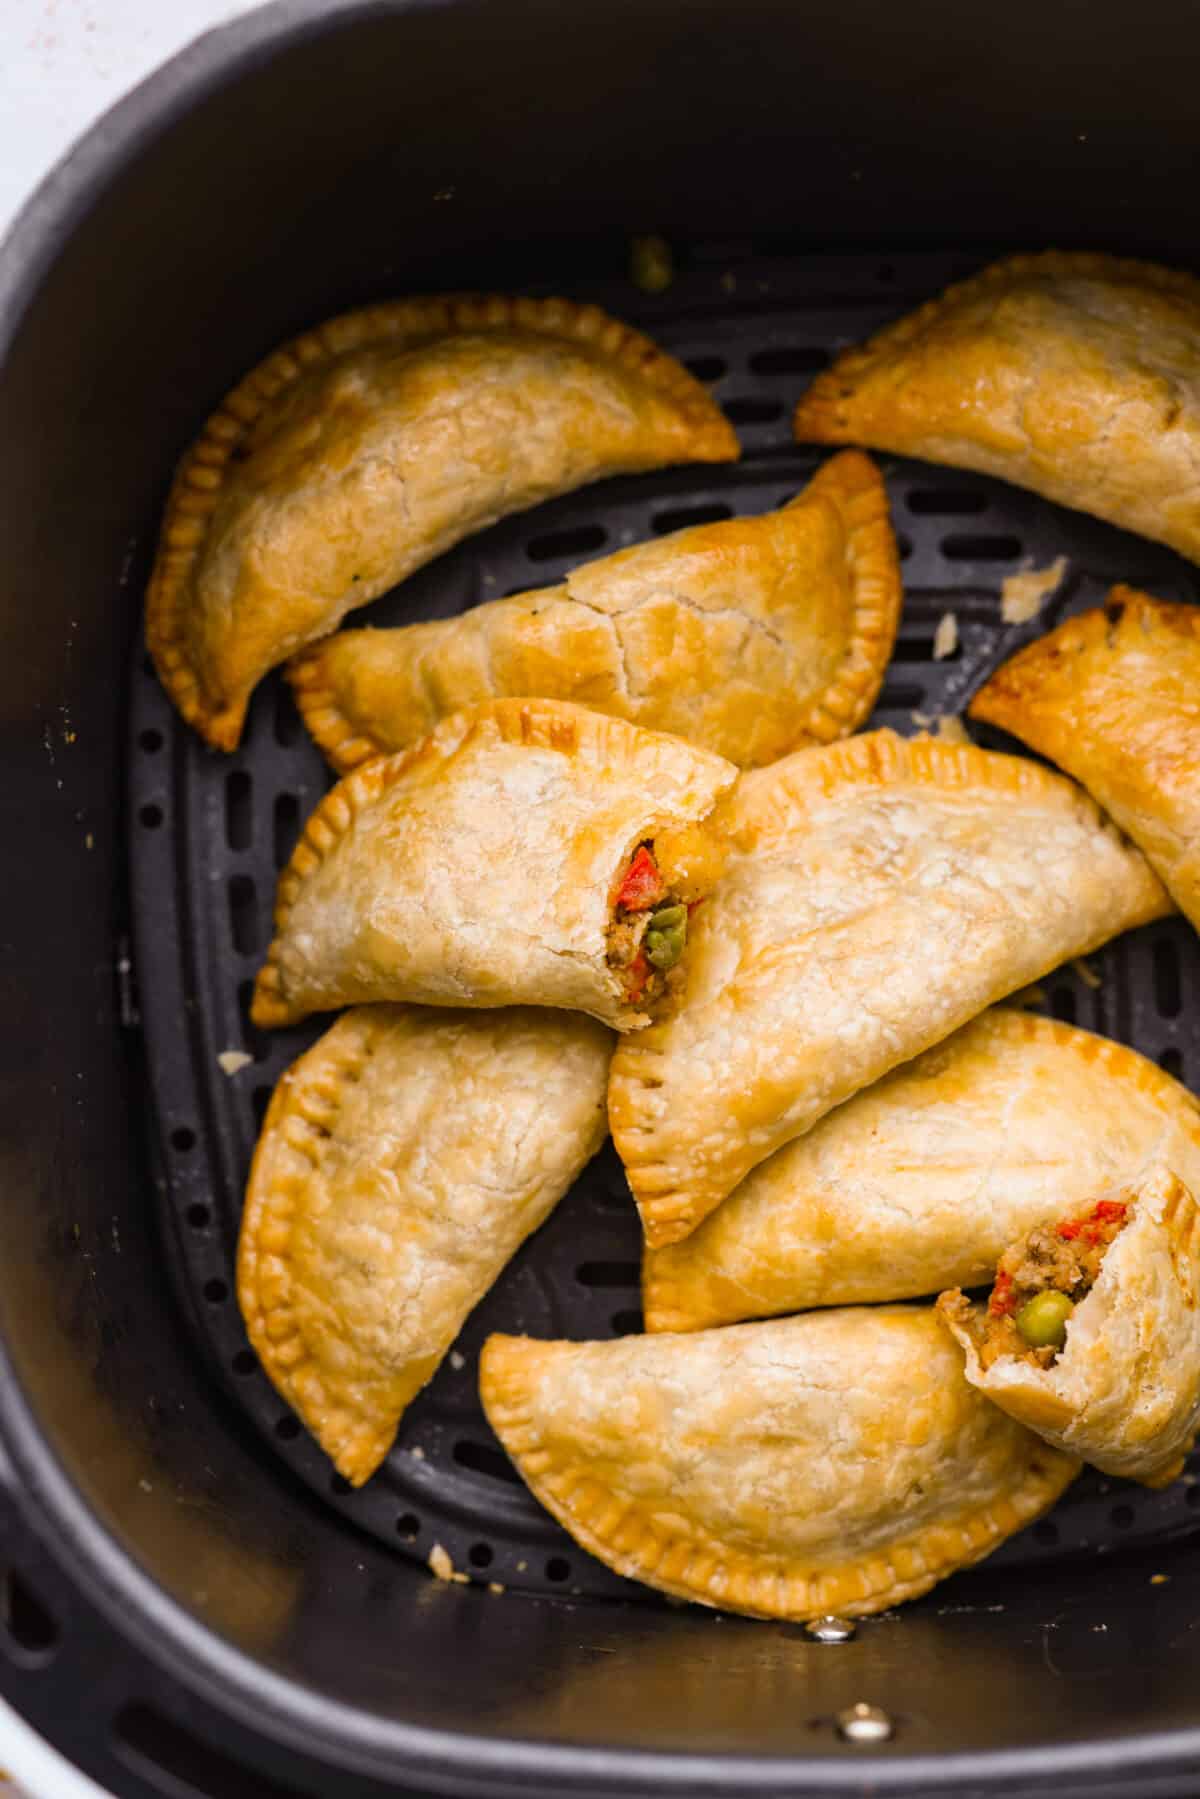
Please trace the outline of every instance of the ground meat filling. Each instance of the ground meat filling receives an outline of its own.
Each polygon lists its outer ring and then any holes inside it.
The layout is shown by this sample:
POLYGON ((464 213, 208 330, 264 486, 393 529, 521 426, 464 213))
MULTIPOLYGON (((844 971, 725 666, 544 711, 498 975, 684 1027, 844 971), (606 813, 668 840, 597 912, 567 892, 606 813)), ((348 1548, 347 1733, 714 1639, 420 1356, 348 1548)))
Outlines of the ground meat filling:
POLYGON ((639 845, 616 886, 607 934, 606 961, 623 979, 627 1003, 638 1006, 651 1006, 677 984, 681 974, 679 967, 686 945, 688 917, 699 901, 687 899, 687 878, 667 880, 656 858, 654 844, 648 840, 639 845))
POLYGON ((1010 1248, 1000 1260, 983 1327, 978 1357, 985 1371, 1003 1356, 1014 1356, 1044 1368, 1052 1366, 1063 1346, 1066 1325, 1075 1307, 1095 1285, 1107 1250, 1128 1221, 1128 1202, 1107 1200, 1097 1203, 1086 1215, 1036 1229, 1022 1242, 1010 1248))

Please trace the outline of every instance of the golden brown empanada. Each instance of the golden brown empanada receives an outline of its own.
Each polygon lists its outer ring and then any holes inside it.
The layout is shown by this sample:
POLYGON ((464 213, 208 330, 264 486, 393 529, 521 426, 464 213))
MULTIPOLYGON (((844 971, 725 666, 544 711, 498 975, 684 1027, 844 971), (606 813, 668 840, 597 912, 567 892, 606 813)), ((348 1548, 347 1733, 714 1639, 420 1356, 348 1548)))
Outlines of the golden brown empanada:
POLYGON ((1200 607, 1159 601, 1125 586, 1116 586, 1102 608, 1074 617, 1021 651, 995 673, 971 703, 970 715, 1009 731, 1078 779, 1142 849, 1181 909, 1200 930, 1200 607))
POLYGON ((677 974, 687 935, 687 905, 706 894, 719 867, 717 841, 699 825, 737 776, 732 764, 678 740, 554 700, 499 700, 444 721, 430 737, 410 751, 369 763, 344 779, 313 813, 278 885, 275 938, 256 984, 251 1015, 264 1028, 294 1023, 312 1011, 382 1000, 468 1007, 528 1004, 581 1010, 623 1030, 642 1025, 677 974))
POLYGON ((988 1306, 973 1306, 958 1290, 941 1295, 937 1308, 967 1354, 967 1379, 1006 1413, 1034 1429, 1051 1444, 1108 1472, 1160 1487, 1179 1474, 1200 1420, 1200 1216, 1190 1191, 1176 1175, 1159 1164, 1132 1186, 1115 1190, 1082 1213, 1072 1205, 1057 1224, 1037 1229, 1002 1256, 988 1306))
POLYGON ((372 600, 474 530, 601 476, 683 462, 736 460, 737 437, 704 388, 648 339, 596 309, 557 299, 451 296, 377 305, 330 320, 271 355, 229 395, 178 468, 147 597, 147 640, 165 686, 183 716, 218 748, 237 745, 250 692, 267 670, 335 627, 348 610, 372 600))
POLYGON ((282 1078, 271 1101, 251 1170, 239 1245, 238 1294, 248 1333, 266 1373, 349 1481, 361 1485, 386 1456, 406 1406, 433 1374, 467 1316, 529 1233, 541 1223, 605 1138, 604 1086, 612 1039, 602 1027, 583 1016, 530 1009, 467 1013, 376 1005, 347 1012, 282 1078))
POLYGON ((863 347, 847 350, 815 380, 797 407, 793 426, 799 441, 860 444, 994 475, 1167 544, 1196 562, 1200 557, 1200 282, 1157 266, 1098 255, 1050 253, 1002 260, 879 333, 863 347))
POLYGON ((1136 1051, 1066 1024, 1016 1009, 995 1008, 853 1098, 759 1166, 685 1241, 644 1254, 643 1307, 648 1331, 680 1331, 823 1306, 897 1300, 989 1281, 999 1256, 1014 1238, 1136 1175, 1152 1156, 1169 1148, 1173 1162, 1200 1182, 1200 1103, 1178 1082, 1136 1051))
POLYGON ((883 730, 795 755, 742 777, 720 816, 732 850, 726 873, 693 922, 684 1005, 617 1049, 610 1078, 611 1126, 652 1248, 685 1238, 752 1168, 857 1091, 940 1040, 991 1003, 1121 931, 1170 911, 1168 897, 1144 860, 1075 785, 1027 760, 923 738, 908 743, 883 730))
POLYGON ((825 464, 802 494, 778 512, 693 527, 589 563, 559 585, 484 604, 460 617, 383 631, 369 629, 338 634, 298 657, 288 670, 306 725, 335 768, 343 773, 371 756, 406 747, 449 713, 499 695, 543 695, 575 701, 644 726, 676 733, 745 766, 762 764, 807 743, 832 741, 859 726, 874 703, 893 644, 902 599, 899 567, 882 478, 867 457, 847 451, 825 464))
POLYGON ((698 1602, 756 1615, 802 1619, 826 1613, 867 1614, 920 1594, 954 1570, 976 1561, 1054 1502, 1079 1468, 974 1394, 931 1307, 829 1311, 689 1335, 637 1336, 599 1343, 547 1342, 493 1335, 480 1357, 480 1390, 489 1420, 532 1491, 582 1545, 620 1573, 698 1602))

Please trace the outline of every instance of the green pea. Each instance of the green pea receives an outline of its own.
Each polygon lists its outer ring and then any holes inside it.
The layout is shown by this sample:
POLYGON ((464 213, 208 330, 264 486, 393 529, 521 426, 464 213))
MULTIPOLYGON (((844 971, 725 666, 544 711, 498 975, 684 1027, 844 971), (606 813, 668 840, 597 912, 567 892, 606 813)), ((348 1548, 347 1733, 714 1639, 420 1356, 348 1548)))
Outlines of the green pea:
POLYGON ((660 930, 686 925, 687 909, 683 904, 666 904, 655 909, 649 921, 649 929, 660 930))
POLYGON ((1036 1295, 1024 1305, 1015 1317, 1016 1328, 1024 1340, 1032 1347, 1052 1347, 1061 1349, 1065 1341, 1066 1325, 1074 1310, 1074 1304, 1068 1296, 1055 1290, 1048 1290, 1036 1295))
POLYGON ((663 293, 672 283, 675 275, 671 248, 660 235, 633 236, 630 242, 630 278, 637 287, 651 294, 663 293))
POLYGON ((685 942, 684 927, 674 926, 662 931, 652 929, 647 931, 644 941, 645 954, 652 965, 661 971, 667 971, 677 964, 683 953, 685 942))

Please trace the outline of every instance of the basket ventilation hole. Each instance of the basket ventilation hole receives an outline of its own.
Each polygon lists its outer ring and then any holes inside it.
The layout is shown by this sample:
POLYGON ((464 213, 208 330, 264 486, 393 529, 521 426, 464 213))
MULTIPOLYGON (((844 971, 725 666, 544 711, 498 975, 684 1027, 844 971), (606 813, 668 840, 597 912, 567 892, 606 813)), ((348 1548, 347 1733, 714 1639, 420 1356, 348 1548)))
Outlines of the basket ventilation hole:
POLYGON ((651 520, 652 529, 656 535, 665 535, 685 528, 725 521, 733 517, 733 509, 725 503, 714 502, 710 504, 699 504, 666 509, 654 514, 651 520))
POLYGON ((941 549, 944 558, 953 561, 984 562, 1008 562, 1017 560, 1021 553, 1021 542, 1015 536, 999 534, 992 535, 961 533, 948 536, 942 540, 941 549))
POLYGON ((556 1582, 564 1582, 570 1577, 570 1563, 563 1557, 556 1556, 548 1559, 545 1566, 546 1577, 550 1580, 556 1582))
POLYGON ((162 807, 154 803, 149 803, 141 807, 138 814, 139 820, 143 827, 147 829, 157 829, 161 827, 164 821, 164 813, 162 807))
POLYGON ((248 875, 238 874, 231 878, 228 887, 228 897, 231 933, 235 951, 242 956, 252 954, 258 949, 258 922, 255 884, 248 875))
POLYGON ((213 1278, 205 1282, 203 1288, 203 1294, 206 1301, 211 1304, 216 1305, 225 1303, 229 1296, 229 1290, 225 1281, 217 1278, 213 1278))
POLYGON ((908 510, 917 516, 958 516, 975 514, 985 510, 987 503, 987 494, 967 488, 917 489, 910 492, 907 498, 908 510))
POLYGON ((205 1230, 211 1225, 211 1214, 209 1208, 203 1204, 197 1203, 191 1205, 187 1208, 186 1217, 188 1225, 194 1230, 205 1230))
POLYGON ((611 1327, 615 1335, 620 1336, 632 1335, 641 1333, 643 1328, 643 1314, 640 1307, 619 1309, 611 1317, 611 1327))
POLYGON ((396 1524, 397 1534, 405 1541, 413 1541, 419 1533, 421 1527, 419 1518, 411 1513, 405 1513, 398 1517, 396 1524))
POLYGON ((253 831, 252 796, 252 779, 247 771, 239 769, 228 774, 225 785, 225 822, 228 847, 235 852, 241 852, 250 847, 253 831))
POLYGON ((924 664, 932 661, 934 644, 932 635, 898 637, 894 646, 892 660, 894 664, 924 664))
POLYGON ((275 1434, 278 1439, 286 1442, 295 1440, 299 1437, 301 1429, 299 1421, 291 1413, 277 1419, 275 1426, 275 1434))
POLYGON ((490 1566, 494 1558, 492 1547, 485 1542, 477 1542, 470 1547, 468 1554, 468 1559, 472 1566, 483 1569, 490 1566))
POLYGON ((194 1149, 197 1141, 196 1133, 191 1127, 181 1126, 172 1130, 170 1137, 170 1142, 173 1149, 182 1154, 188 1153, 194 1149))
POLYGON ((724 410, 730 422, 736 425, 763 425, 776 422, 783 416, 784 408, 782 401, 750 396, 731 399, 725 403, 724 410))
POLYGON ((0 1592, 0 1615, 8 1641, 25 1657, 47 1659, 57 1647, 60 1633, 57 1622, 40 1598, 14 1568, 4 1568, 0 1592))
POLYGON ((577 1265, 576 1278, 581 1285, 592 1288, 616 1288, 637 1287, 640 1280, 640 1271, 637 1263, 630 1261, 592 1261, 577 1265))
POLYGON ((251 1349, 244 1349, 237 1352, 232 1359, 232 1368, 237 1375, 245 1377, 254 1374, 257 1370, 259 1365, 257 1357, 251 1349))
POLYGON ((603 548, 608 539, 608 531, 597 523, 544 534, 533 538, 526 545, 526 556, 533 562, 545 562, 570 559, 603 548))
POLYGON ((303 1799, 300 1790, 240 1764, 213 1744, 212 1737, 201 1737, 147 1703, 139 1702, 124 1706, 113 1721, 113 1744, 118 1755, 158 1791, 170 1791, 183 1799, 303 1799))
POLYGON ((283 869, 290 859, 299 834, 301 812, 298 798, 290 793, 281 793, 276 797, 273 812, 274 861, 277 869, 283 869))
POLYGON ((712 383, 722 378, 727 372, 727 363, 720 356, 711 355, 685 359, 685 366, 696 380, 706 383, 712 383))
POLYGON ((924 691, 921 686, 913 683, 893 682, 888 681, 884 686, 879 697, 879 707, 883 710, 897 710, 910 711, 920 706, 924 698, 924 691))
POLYGON ((815 346, 783 346, 768 349, 752 354, 749 359, 749 367, 753 373, 761 375, 812 375, 827 367, 830 359, 828 351, 815 346))
POLYGON ((155 728, 147 728, 140 733, 138 740, 140 748, 147 754, 157 754, 162 750, 165 740, 162 732, 155 728))
POLYGON ((463 1439, 455 1442, 452 1453, 455 1462, 471 1471, 504 1481, 511 1485, 521 1485, 520 1478, 503 1452, 490 1446, 463 1439))
POLYGON ((1168 940, 1161 940, 1154 944, 1153 959, 1155 996, 1158 1010, 1165 1018, 1175 1018, 1180 1014, 1182 1004, 1180 966, 1176 945, 1168 940))

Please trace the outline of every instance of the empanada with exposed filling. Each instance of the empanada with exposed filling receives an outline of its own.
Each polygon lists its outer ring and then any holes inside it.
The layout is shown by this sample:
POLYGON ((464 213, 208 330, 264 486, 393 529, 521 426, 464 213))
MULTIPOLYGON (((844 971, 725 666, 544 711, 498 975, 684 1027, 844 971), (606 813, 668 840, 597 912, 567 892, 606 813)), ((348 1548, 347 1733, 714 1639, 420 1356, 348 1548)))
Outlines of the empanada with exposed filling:
POLYGON ((682 973, 690 905, 707 893, 720 867, 720 844, 701 824, 737 776, 732 764, 679 740, 557 701, 500 700, 445 720, 430 737, 408 751, 366 764, 336 786, 311 816, 278 886, 274 941, 256 984, 251 1015, 261 1027, 285 1026, 316 1010, 384 1000, 463 1007, 527 1004, 582 1010, 621 1030, 641 1026, 682 973))
POLYGON ((611 1126, 652 1248, 684 1238, 754 1167, 856 1092, 943 1038, 990 1004, 1117 933, 1170 911, 1168 897, 1146 862, 1073 783, 1025 759, 880 731, 798 754, 742 777, 720 815, 731 848, 726 873, 692 923, 685 1004, 617 1049, 609 1080, 611 1126))
POLYGON ((793 429, 801 442, 854 443, 994 475, 1168 545, 1195 562, 1200 557, 1200 281, 1150 264, 1097 255, 1051 252, 1005 259, 886 328, 862 347, 846 350, 816 379, 797 405, 793 429))
POLYGON ((1116 1189, 1085 1208, 1072 1207, 1012 1246, 1000 1260, 988 1305, 973 1305, 958 1290, 942 1294, 937 1307, 967 1355, 966 1377, 988 1399, 1062 1450, 1112 1474, 1160 1487, 1180 1473, 1200 1421, 1200 1214, 1188 1186, 1160 1164, 1130 1186, 1116 1189))
POLYGON ((182 715, 218 748, 236 747, 251 690, 266 672, 474 530, 599 477, 677 463, 731 461, 739 454, 734 432, 702 385, 648 339, 594 308, 557 299, 451 296, 377 305, 330 320, 275 352, 229 395, 180 464, 169 498, 147 597, 146 638, 164 684, 182 715))
POLYGON ((1154 1155, 1169 1152, 1174 1164, 1200 1181, 1200 1102, 1170 1075, 1132 1049, 1050 1018, 1003 1006, 992 1010, 837 1108, 805 1135, 761 1163, 685 1241, 644 1254, 643 1307, 648 1331, 681 1331, 824 1306, 903 1299, 990 1281, 996 1262, 1012 1239, 1136 1175, 1154 1155))
POLYGON ((442 716, 493 697, 540 695, 571 700, 650 728, 674 732, 744 766, 763 764, 807 743, 830 741, 855 729, 871 710, 893 645, 901 601, 899 566, 883 482, 868 457, 848 451, 829 461, 795 500, 776 512, 695 526, 587 564, 555 586, 490 602, 458 617, 388 629, 338 633, 295 659, 287 670, 308 728, 335 768, 344 772, 372 756, 403 748, 433 728, 442 716))
POLYGON ((827 1613, 866 1615, 920 1594, 954 1570, 976 1561, 1054 1502, 1079 1468, 974 1393, 962 1373, 962 1358, 928 1307, 832 1311, 687 1335, 641 1336, 596 1343, 548 1342, 499 1335, 489 1338, 480 1361, 480 1390, 489 1421, 535 1495, 584 1548, 621 1573, 685 1598, 758 1616, 804 1619, 827 1613))
POLYGON ((387 1455, 404 1409, 433 1374, 464 1321, 527 1235, 542 1222, 605 1138, 604 1085, 612 1038, 603 1027, 580 1015, 519 1008, 484 1014, 377 1005, 349 1011, 284 1074, 272 1098, 252 1165, 238 1250, 238 1296, 250 1339, 266 1373, 349 1481, 360 1485, 387 1455))
POLYGON ((1129 587, 1116 586, 1103 607, 1072 618, 1022 650, 994 674, 971 703, 970 715, 1009 731, 1079 780, 1146 854, 1184 914, 1200 930, 1200 606, 1156 600, 1129 587))

